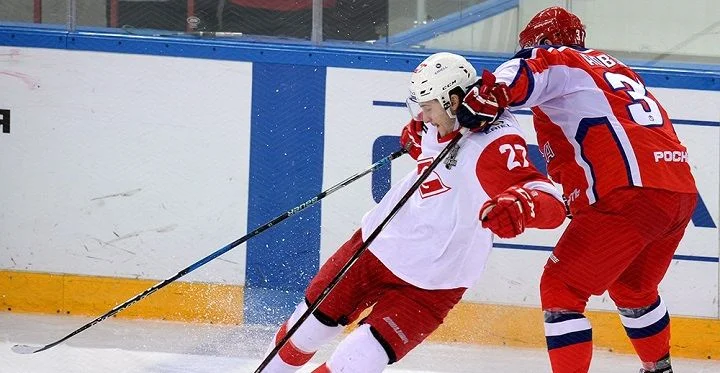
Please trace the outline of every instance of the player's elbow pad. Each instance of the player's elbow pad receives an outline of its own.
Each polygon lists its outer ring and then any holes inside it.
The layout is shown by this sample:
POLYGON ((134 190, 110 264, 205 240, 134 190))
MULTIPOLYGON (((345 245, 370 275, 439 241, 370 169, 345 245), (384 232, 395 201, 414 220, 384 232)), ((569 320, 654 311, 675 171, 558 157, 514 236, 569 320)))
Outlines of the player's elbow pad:
POLYGON ((564 204, 550 194, 540 191, 536 191, 538 194, 533 196, 533 201, 535 205, 536 216, 528 223, 527 227, 546 229, 552 229, 561 225, 566 217, 566 212, 564 204))

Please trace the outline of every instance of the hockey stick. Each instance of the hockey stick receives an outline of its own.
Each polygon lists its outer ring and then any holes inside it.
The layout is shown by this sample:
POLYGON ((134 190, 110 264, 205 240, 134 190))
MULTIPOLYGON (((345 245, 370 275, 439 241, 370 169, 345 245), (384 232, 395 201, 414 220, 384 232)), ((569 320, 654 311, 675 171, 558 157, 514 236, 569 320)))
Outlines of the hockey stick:
POLYGON ((467 131, 464 127, 438 155, 428 168, 423 172, 393 208, 388 215, 368 237, 366 241, 361 246, 341 269, 325 288, 318 297, 299 318, 264 359, 255 371, 255 373, 260 373, 289 340, 302 324, 319 306, 326 298, 348 271, 356 262, 374 240, 420 186, 449 153, 455 151, 457 144, 467 131))
POLYGON ((223 247, 211 254, 191 265, 183 269, 173 276, 156 284, 123 303, 118 305, 106 313, 91 321, 62 338, 49 344, 42 346, 34 346, 19 344, 13 346, 12 351, 21 354, 30 354, 40 352, 51 348, 63 342, 98 323, 114 315, 120 311, 137 302, 178 279, 186 275, 207 263, 291 216, 307 208, 336 191, 346 186, 406 153, 406 149, 402 149, 395 152, 376 162, 366 169, 325 190, 314 197, 287 211, 242 237, 223 247))

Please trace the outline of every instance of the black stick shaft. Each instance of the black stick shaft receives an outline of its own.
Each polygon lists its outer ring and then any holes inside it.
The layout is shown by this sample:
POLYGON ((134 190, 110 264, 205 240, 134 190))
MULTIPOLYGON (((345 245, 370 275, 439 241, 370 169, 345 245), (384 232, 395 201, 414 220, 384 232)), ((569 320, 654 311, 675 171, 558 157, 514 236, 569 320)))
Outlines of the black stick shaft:
POLYGON ((118 305, 109 311, 84 325, 62 338, 56 341, 31 351, 27 351, 27 353, 37 353, 51 348, 65 341, 100 322, 116 314, 122 310, 137 302, 169 284, 186 275, 214 259, 261 233, 291 216, 313 205, 317 202, 336 191, 348 185, 406 153, 404 149, 395 152, 378 161, 366 169, 354 175, 331 187, 299 205, 287 211, 242 237, 221 248, 191 265, 183 269, 173 276, 156 284, 123 303, 118 305))
POLYGON ((310 315, 317 310, 319 306, 327 297, 345 275, 349 269, 353 266, 374 240, 425 180, 430 174, 443 160, 452 150, 462 137, 465 131, 457 134, 443 150, 438 155, 432 163, 418 178, 398 202, 388 215, 379 225, 367 238, 363 244, 340 270, 316 299, 300 317, 264 359, 254 373, 260 373, 278 353, 310 315))

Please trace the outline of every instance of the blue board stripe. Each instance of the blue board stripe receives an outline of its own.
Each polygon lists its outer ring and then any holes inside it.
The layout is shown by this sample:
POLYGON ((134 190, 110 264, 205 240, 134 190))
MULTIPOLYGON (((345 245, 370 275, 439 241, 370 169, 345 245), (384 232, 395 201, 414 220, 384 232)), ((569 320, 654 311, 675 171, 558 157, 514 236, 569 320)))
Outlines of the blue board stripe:
MULTIPOLYGON (((524 250, 531 251, 542 251, 551 252, 554 248, 551 246, 529 245, 519 244, 493 243, 493 248, 504 249, 524 250)), ((675 260, 692 261, 705 262, 718 263, 720 260, 718 257, 701 256, 693 255, 674 255, 673 258, 675 260)))
POLYGON ((402 102, 384 101, 374 100, 373 103, 374 106, 393 107, 400 107, 404 108, 406 107, 406 103, 402 102))
MULTIPOLYGON (((371 191, 375 202, 379 203, 386 193, 390 190, 392 182, 391 177, 391 167, 383 167, 376 170, 372 173, 372 184, 371 191)), ((375 163, 386 157, 392 153, 400 149, 400 136, 380 136, 374 141, 372 151, 372 162, 375 163)))
MULTIPOLYGON (((709 127, 720 127, 720 121, 706 121, 700 120, 678 119, 671 119, 672 123, 676 125, 708 126, 709 127)), ((387 101, 373 100, 373 106, 390 107, 394 107, 405 108, 406 104, 403 102, 391 101, 387 101)), ((512 112, 517 115, 532 115, 532 112, 530 110, 522 109, 520 110, 513 110, 512 112)))
MULTIPOLYGON (((251 133, 248 218, 248 232, 321 192, 323 165, 326 68, 277 64, 254 63, 253 67, 252 90, 251 133)), ((319 262, 321 209, 318 203, 249 241, 247 245, 247 258, 244 317, 246 323, 276 324, 287 317, 300 299, 308 282, 317 271, 319 262)))
POLYGON ((716 121, 704 121, 696 120, 676 119, 671 119, 673 124, 684 125, 705 126, 716 127, 720 127, 720 122, 716 121))
MULTIPOLYGON (((670 119, 674 125, 682 125, 703 126, 716 127, 720 127, 720 122, 718 121, 689 120, 689 119, 670 119)), ((532 111, 522 109, 524 110, 512 110, 513 113, 519 115, 532 115, 532 111)))

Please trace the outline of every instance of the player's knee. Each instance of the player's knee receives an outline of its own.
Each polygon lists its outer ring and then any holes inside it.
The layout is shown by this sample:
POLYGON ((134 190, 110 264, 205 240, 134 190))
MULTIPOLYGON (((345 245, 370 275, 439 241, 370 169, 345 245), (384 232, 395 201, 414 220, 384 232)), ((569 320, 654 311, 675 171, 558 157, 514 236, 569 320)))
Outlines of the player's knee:
POLYGON ((562 278, 552 271, 546 271, 543 272, 540 282, 540 291, 542 307, 543 310, 559 310, 576 312, 580 313, 584 312, 585 307, 589 297, 589 294, 578 289, 576 289, 567 284, 562 278))
POLYGON ((370 325, 363 324, 350 334, 341 342, 328 361, 327 366, 331 372, 356 373, 378 373, 383 371, 389 362, 389 358, 387 353, 381 344, 375 337, 371 331, 370 325))
POLYGON ((652 302, 648 303, 642 303, 646 305, 638 306, 624 307, 619 305, 617 307, 619 314, 627 318, 638 319, 652 312, 656 313, 659 316, 664 315, 667 311, 666 307, 659 296, 656 296, 652 302))
MULTIPOLYGON (((342 326, 329 322, 326 318, 319 314, 313 314, 305 320, 303 324, 298 329, 291 339, 294 345, 300 349, 306 351, 317 351, 323 345, 329 342, 342 332, 343 328, 342 326)), ((288 325, 294 325, 297 321, 308 308, 306 302, 301 302, 288 320, 288 325)))
POLYGON ((544 321, 546 323, 554 323, 560 320, 570 320, 578 318, 584 318, 584 315, 580 312, 573 311, 565 309, 557 308, 549 309, 543 311, 544 321))
POLYGON ((659 294, 656 288, 644 291, 640 290, 616 286, 615 286, 608 290, 610 297, 619 308, 627 308, 631 309, 649 307, 657 301, 659 294))

